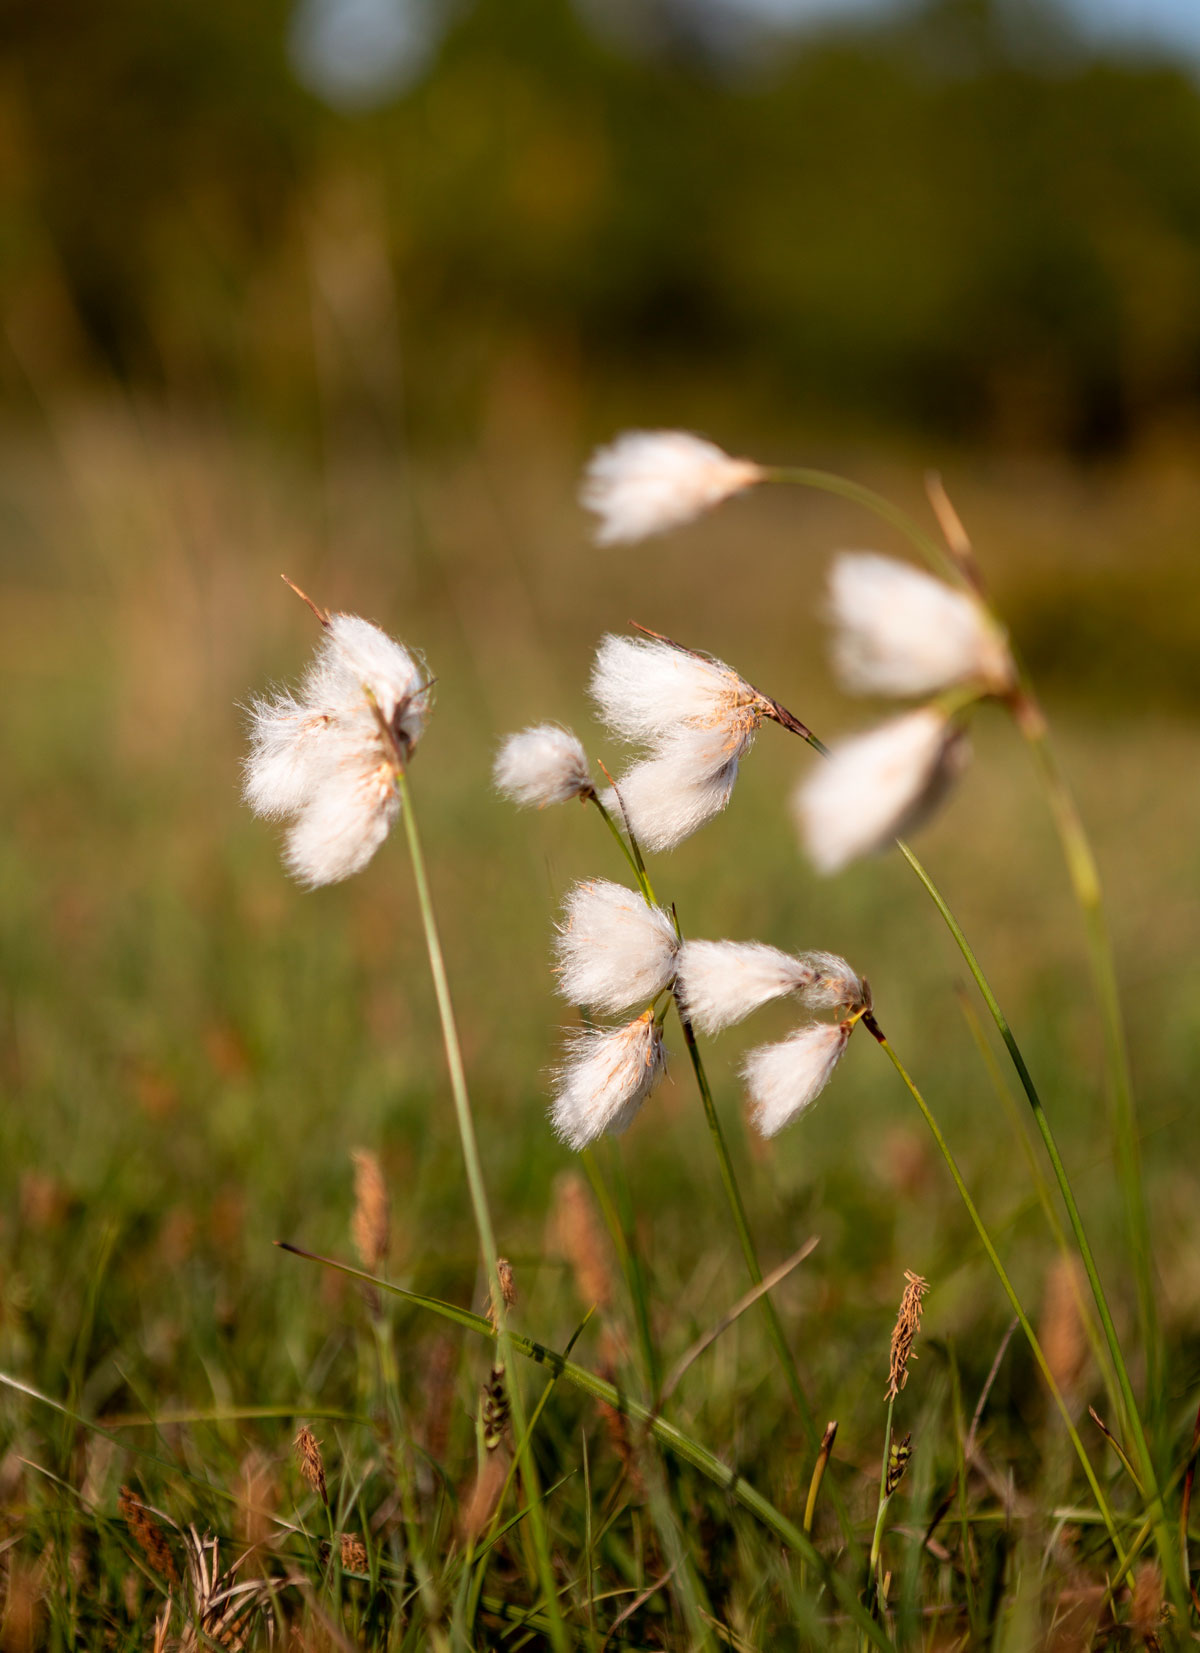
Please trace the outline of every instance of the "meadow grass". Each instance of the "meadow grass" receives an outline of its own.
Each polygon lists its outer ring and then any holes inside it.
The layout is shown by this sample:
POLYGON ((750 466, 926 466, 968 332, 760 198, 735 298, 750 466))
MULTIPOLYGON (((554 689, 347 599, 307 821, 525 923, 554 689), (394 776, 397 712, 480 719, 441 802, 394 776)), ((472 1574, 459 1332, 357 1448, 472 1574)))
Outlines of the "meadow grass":
MULTIPOLYGON (((1127 1549, 1119 1568, 1096 1505, 955 1189, 894 1073, 861 1035, 813 1114, 768 1146, 745 1128, 736 1063, 746 1046, 790 1025, 778 1008, 703 1053, 763 1270, 819 1241, 770 1294, 815 1421, 839 1426, 803 1550, 816 1449, 789 1393, 761 1306, 749 1305, 686 1367, 658 1416, 653 1384, 745 1296, 748 1281, 682 1042, 673 1033, 673 1075, 622 1142, 601 1144, 588 1167, 555 1144, 544 1115, 559 1023, 547 961, 551 915, 575 876, 624 876, 616 849, 591 810, 518 817, 488 791, 495 737, 539 716, 569 720, 608 759, 581 696, 594 640, 634 618, 725 657, 825 733, 864 721, 830 689, 813 607, 827 553, 846 545, 903 546, 836 501, 754 500, 650 551, 593 553, 570 501, 573 466, 546 431, 528 450, 413 462, 403 476, 348 446, 315 482, 282 453, 111 404, 58 409, 39 439, 11 432, 2 452, 6 815, 0 839, 3 996, 0 1281, 0 1640, 5 1648, 152 1645, 170 1584, 137 1509, 150 1505, 178 1575, 187 1578, 190 1526, 264 1586, 263 1614, 298 1646, 547 1645, 554 1630, 519 1479, 478 1532, 463 1530, 481 1464, 480 1393, 496 1358, 416 899, 398 837, 349 885, 305 896, 282 877, 272 833, 238 803, 239 700, 303 663, 311 626, 279 572, 427 651, 439 700, 412 772, 498 1246, 516 1274, 508 1382, 520 1372, 561 1608, 572 1646, 857 1647, 885 1446, 889 1341, 907 1268, 932 1287, 892 1431, 914 1447, 880 1533, 881 1636, 900 1647, 1149 1645, 1190 1636, 1182 1609, 1164 1626, 1142 1498, 1088 1403, 1129 1451, 1076 1296, 1053 1288, 1061 1254, 1028 1164, 997 1041, 961 1010, 962 959, 897 855, 821 883, 798 857, 783 798, 811 755, 767 729, 724 816, 649 870, 689 932, 837 949, 870 976, 880 1021, 929 1100, 1042 1342, 1127 1549), (391 1194, 390 1293, 276 1249, 275 1239, 353 1264, 354 1149, 377 1154, 391 1194), (320 1440, 328 1504, 303 1476, 291 1443, 302 1423, 320 1440), (580 1267, 579 1201, 592 1221, 580 1267), (577 1382, 550 1360, 570 1346, 577 1382)), ((1175 1517, 1197 1404, 1196 927, 1200 881, 1195 677, 1178 639, 1200 609, 1200 587, 1179 553, 1200 524, 1200 493, 1162 460, 1105 480, 965 466, 954 495, 1037 672, 1105 874, 1137 1087, 1165 1367, 1150 1397, 1083 936, 1027 755, 997 713, 979 720, 976 761, 959 798, 917 845, 985 963, 1045 1099, 1094 1245, 1175 1517)), ((176 1589, 170 1637, 196 1638, 176 1589)), ((892 492, 901 465, 868 478, 892 492)))

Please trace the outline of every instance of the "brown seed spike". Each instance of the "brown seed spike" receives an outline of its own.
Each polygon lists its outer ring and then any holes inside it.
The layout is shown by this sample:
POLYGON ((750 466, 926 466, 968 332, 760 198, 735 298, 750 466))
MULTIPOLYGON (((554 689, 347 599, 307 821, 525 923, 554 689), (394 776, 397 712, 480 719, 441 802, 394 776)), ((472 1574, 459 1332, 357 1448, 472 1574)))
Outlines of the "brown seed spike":
POLYGON ((359 1536, 349 1533, 343 1532, 339 1535, 342 1569, 347 1572, 365 1574, 369 1572, 369 1560, 365 1546, 359 1536))
POLYGON ((142 1504, 128 1486, 122 1485, 118 1501, 118 1509, 131 1535, 142 1551, 151 1567, 174 1587, 179 1587, 180 1579, 166 1536, 146 1506, 142 1504))
POLYGON ((920 1327, 923 1308, 923 1299, 929 1289, 928 1281, 906 1269, 905 1274, 906 1283, 891 1341, 889 1382, 886 1395, 893 1400, 906 1385, 909 1361, 914 1358, 913 1345, 920 1327))
POLYGON ((313 1433, 306 1425, 302 1425, 298 1431, 294 1441, 301 1473, 305 1481, 318 1495, 324 1504, 328 1505, 328 1499, 325 1469, 319 1443, 313 1433))
POLYGON ((387 1256, 390 1242, 390 1208, 386 1183, 377 1157, 365 1149, 355 1149, 352 1153, 356 1202, 352 1225, 354 1243, 364 1269, 375 1274, 387 1256))

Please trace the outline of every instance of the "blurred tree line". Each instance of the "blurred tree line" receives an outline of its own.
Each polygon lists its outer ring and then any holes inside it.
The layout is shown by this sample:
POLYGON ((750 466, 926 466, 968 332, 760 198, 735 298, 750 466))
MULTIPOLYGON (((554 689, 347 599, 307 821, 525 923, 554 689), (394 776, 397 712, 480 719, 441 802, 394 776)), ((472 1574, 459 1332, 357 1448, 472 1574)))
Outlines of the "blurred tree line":
POLYGON ((661 392, 699 372, 759 407, 1096 452, 1126 444, 1150 423, 1194 415, 1200 395, 1200 91, 1181 69, 1093 60, 1030 13, 1024 29, 990 0, 937 0, 906 21, 807 40, 779 36, 739 59, 679 30, 640 50, 593 26, 569 0, 476 0, 455 6, 435 61, 419 83, 374 110, 340 114, 300 86, 288 61, 289 0, 8 0, 0 81, 0 288, 5 324, 3 379, 16 396, 102 372, 272 421, 307 421, 319 399, 322 349, 313 301, 359 362, 357 395, 395 401, 399 366, 411 432, 463 430, 497 357, 518 344, 580 384, 637 376, 661 392))

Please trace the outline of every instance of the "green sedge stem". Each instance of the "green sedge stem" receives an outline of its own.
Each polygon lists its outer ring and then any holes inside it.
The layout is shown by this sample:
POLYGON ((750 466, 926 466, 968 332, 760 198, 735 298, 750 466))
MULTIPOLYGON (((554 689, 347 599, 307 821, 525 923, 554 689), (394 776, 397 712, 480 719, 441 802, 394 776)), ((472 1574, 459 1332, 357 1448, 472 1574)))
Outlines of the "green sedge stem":
POLYGON ((1002 1285, 1062 1419, 1118 1556, 1123 1554, 1112 1514, 1066 1404, 1051 1371, 1042 1348, 967 1187, 951 1150, 925 1099, 880 1028, 872 1012, 862 1016, 863 1024, 887 1055, 921 1112, 945 1161, 987 1256, 1002 1285))
POLYGON ((891 1450, 895 1396, 889 1393, 877 1511, 869 1559, 868 1598, 877 1602, 881 1594, 878 1572, 883 1532, 887 1509, 890 1502, 887 1486, 891 1450))
POLYGON ((1142 1333, 1146 1354, 1146 1387, 1148 1406, 1158 1406, 1162 1353, 1152 1274, 1150 1228, 1143 1183, 1140 1140, 1136 1120, 1132 1078, 1112 944, 1097 863, 1079 810, 1049 736, 1048 726, 1023 672, 1020 690, 1012 708, 1015 721, 1032 754, 1057 831, 1075 898, 1084 921, 1090 968, 1100 1010, 1110 1084, 1118 1178, 1121 1183, 1136 1280, 1142 1333))
POLYGON ((568 1641, 560 1607, 550 1553, 549 1538, 533 1454, 527 1436, 525 1411, 519 1383, 510 1358, 511 1343, 497 1261, 498 1255, 483 1176, 450 989, 406 772, 401 768, 396 780, 443 1037, 444 1047, 475 1222, 487 1272, 501 1361, 508 1375, 508 1391, 539 1576, 549 1618, 551 1641, 557 1653, 568 1653, 568 1641))

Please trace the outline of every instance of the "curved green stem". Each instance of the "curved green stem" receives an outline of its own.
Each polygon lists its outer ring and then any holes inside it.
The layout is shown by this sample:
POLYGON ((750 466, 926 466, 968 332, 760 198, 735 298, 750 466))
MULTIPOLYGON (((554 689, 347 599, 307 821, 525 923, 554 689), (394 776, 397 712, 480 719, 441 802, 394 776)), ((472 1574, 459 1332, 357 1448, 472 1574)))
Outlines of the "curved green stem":
POLYGON ((441 1026, 452 1094, 475 1221, 488 1278, 501 1360, 508 1374, 509 1399, 523 1483, 529 1508, 533 1545, 555 1653, 567 1653, 568 1643, 552 1564, 548 1532, 533 1453, 527 1436, 525 1411, 520 1384, 510 1358, 511 1341, 498 1269, 498 1255, 479 1155, 460 1044, 446 969, 406 772, 402 768, 396 780, 441 1026))
POLYGON ((1122 1556, 1122 1548, 1110 1509, 1064 1399, 1052 1373, 1039 1341, 967 1187, 951 1150, 927 1102, 890 1044, 872 1013, 862 1017, 863 1024, 887 1055, 919 1108, 949 1169, 950 1173, 986 1254, 1007 1296, 1065 1426, 1118 1557, 1122 1556))
POLYGON ((1090 968, 1101 1016, 1109 1078, 1118 1179, 1121 1184, 1137 1288, 1142 1335, 1146 1354, 1146 1390, 1148 1407, 1158 1407, 1163 1356, 1154 1290, 1150 1228, 1143 1183, 1140 1139, 1136 1119, 1133 1085, 1114 957, 1097 863, 1082 817, 1049 736, 1048 724, 1022 671, 1021 685, 1012 708, 1017 725, 1030 750, 1054 820, 1075 898, 1084 920, 1090 968))
POLYGON ((940 566, 946 560, 939 546, 909 515, 878 492, 833 473, 802 467, 771 467, 764 470, 763 480, 800 486, 831 494, 861 506, 905 535, 924 558, 940 566))

